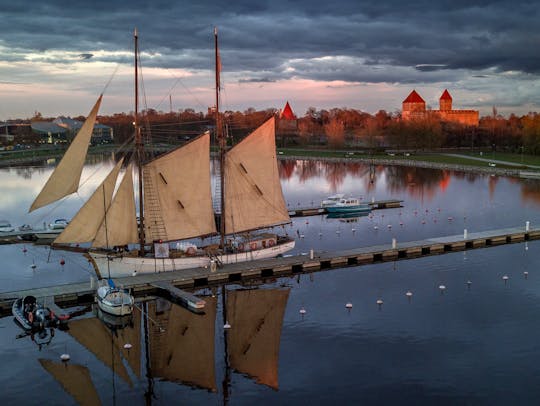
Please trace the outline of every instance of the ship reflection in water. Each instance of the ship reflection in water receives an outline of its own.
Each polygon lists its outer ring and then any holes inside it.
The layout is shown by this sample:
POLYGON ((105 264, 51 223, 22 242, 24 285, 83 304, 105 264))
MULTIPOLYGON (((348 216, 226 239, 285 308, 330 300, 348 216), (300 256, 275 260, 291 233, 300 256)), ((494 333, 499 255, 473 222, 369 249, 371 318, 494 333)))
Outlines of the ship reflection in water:
MULTIPOLYGON (((195 314, 180 306, 160 298, 142 304, 135 308, 131 316, 122 318, 110 317, 103 313, 98 316, 72 320, 67 333, 111 371, 113 389, 120 386, 116 379, 131 389, 141 387, 147 404, 157 397, 154 392, 154 380, 166 381, 218 393, 216 365, 224 365, 222 388, 224 400, 228 400, 231 371, 239 373, 259 384, 278 390, 278 360, 282 322, 289 294, 289 288, 227 290, 223 288, 220 295, 204 297, 206 304, 204 314, 195 314), (222 299, 221 304, 225 303, 225 308, 220 318, 229 322, 231 329, 216 328, 216 323, 221 326, 221 320, 217 320, 218 309, 223 309, 217 299, 222 299), (224 348, 217 352, 215 346, 224 343, 224 348), (216 361, 216 354, 225 359, 216 361)), ((40 365, 54 377, 65 391, 79 404, 100 404, 106 399, 101 399, 92 380, 93 371, 73 358, 67 362, 39 358, 40 365)))

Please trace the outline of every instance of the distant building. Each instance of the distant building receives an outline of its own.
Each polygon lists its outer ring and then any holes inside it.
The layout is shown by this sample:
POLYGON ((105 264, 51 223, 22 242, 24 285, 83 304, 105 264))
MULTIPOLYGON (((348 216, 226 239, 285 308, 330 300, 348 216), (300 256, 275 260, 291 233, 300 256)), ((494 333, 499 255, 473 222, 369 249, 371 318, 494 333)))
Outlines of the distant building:
POLYGON ((43 142, 50 143, 67 142, 67 130, 53 122, 37 121, 33 121, 31 125, 32 132, 40 136, 42 141, 43 142))
POLYGON ((445 89, 439 100, 439 110, 426 110, 426 102, 414 89, 402 103, 402 118, 405 120, 424 119, 430 117, 436 117, 442 121, 459 123, 460 124, 471 126, 478 126, 479 120, 479 112, 476 110, 452 110, 452 98, 447 89, 445 89))
POLYGON ((297 118, 293 112, 291 107, 290 106, 288 101, 287 101, 285 106, 280 112, 279 119, 288 120, 296 120, 297 118))
MULTIPOLYGON (((91 140, 92 144, 106 143, 110 143, 114 140, 113 132, 112 128, 103 124, 95 123, 91 140)), ((75 136, 84 123, 73 119, 60 116, 52 122, 67 130, 68 134, 71 138, 75 137, 75 136)))
POLYGON ((288 101, 287 101, 283 109, 280 110, 278 119, 277 120, 277 132, 281 135, 284 133, 294 133, 296 132, 298 120, 291 107, 288 101))

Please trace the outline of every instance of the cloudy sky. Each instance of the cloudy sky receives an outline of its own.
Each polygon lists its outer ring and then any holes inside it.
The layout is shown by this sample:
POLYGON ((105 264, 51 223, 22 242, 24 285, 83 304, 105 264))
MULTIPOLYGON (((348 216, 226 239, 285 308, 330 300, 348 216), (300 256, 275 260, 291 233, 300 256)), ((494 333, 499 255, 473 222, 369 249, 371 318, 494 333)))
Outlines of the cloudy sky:
POLYGON ((411 90, 416 89, 431 107, 438 108, 438 98, 446 87, 453 95, 455 108, 473 108, 490 115, 493 105, 504 115, 540 111, 540 9, 532 1, 446 0, 396 1, 337 0, 333 2, 317 0, 230 0, 226 1, 186 0, 93 0, 88 2, 60 0, 28 1, 0 0, 2 20, 0 27, 0 119, 31 117, 36 110, 47 116, 87 114, 99 94, 106 88, 101 114, 133 111, 132 33, 135 26, 139 32, 144 84, 143 107, 169 111, 171 99, 173 110, 189 108, 204 112, 213 102, 213 27, 218 26, 223 73, 222 110, 281 108, 288 99, 297 114, 303 115, 310 105, 317 108, 348 107, 373 113, 381 109, 396 111, 411 90))

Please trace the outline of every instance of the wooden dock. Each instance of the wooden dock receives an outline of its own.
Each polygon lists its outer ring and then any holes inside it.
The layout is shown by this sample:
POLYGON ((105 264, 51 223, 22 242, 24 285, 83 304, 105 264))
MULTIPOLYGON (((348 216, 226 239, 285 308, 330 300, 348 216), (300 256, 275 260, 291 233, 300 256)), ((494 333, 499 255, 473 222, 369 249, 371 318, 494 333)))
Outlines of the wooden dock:
MULTIPOLYGON (((319 206, 311 206, 307 207, 290 208, 290 206, 288 210, 290 217, 303 217, 310 216, 328 214, 326 208, 319 206)), ((403 200, 395 199, 390 199, 388 200, 383 200, 368 202, 372 210, 386 209, 403 207, 402 204, 403 200)))
MULTIPOLYGON (((457 235, 407 242, 386 244, 332 252, 312 252, 308 255, 290 256, 226 265, 212 272, 210 268, 200 268, 133 276, 115 279, 116 285, 131 289, 135 297, 158 294, 163 281, 183 289, 193 289, 230 283, 240 283, 251 280, 289 276, 305 272, 311 272, 390 261, 409 259, 460 251, 540 239, 540 227, 528 229, 524 226, 520 227, 457 235)), ((96 287, 95 279, 86 282, 12 292, 0 293, 0 314, 9 314, 13 301, 28 294, 37 297, 54 297, 54 302, 61 307, 93 303, 96 287)))

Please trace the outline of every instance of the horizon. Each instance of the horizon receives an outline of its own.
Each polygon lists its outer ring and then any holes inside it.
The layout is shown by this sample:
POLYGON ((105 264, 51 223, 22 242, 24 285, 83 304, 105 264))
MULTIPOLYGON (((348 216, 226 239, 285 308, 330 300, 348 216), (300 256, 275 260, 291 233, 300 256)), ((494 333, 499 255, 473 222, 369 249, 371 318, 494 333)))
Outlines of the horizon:
POLYGON ((438 98, 446 88, 451 93, 455 109, 478 109, 481 116, 491 115, 493 107, 504 117, 540 110, 540 58, 532 52, 540 37, 537 26, 538 10, 529 3, 521 1, 512 3, 454 2, 435 4, 416 1, 409 3, 360 4, 351 0, 341 1, 337 4, 277 1, 266 4, 246 4, 236 0, 227 5, 204 1, 191 5, 181 5, 165 0, 158 7, 148 8, 144 2, 136 2, 127 12, 121 1, 112 3, 98 0, 92 7, 49 0, 30 7, 1 0, 6 21, 0 28, 0 71, 4 80, 0 82, 0 93, 5 101, 0 109, 0 120, 30 118, 38 111, 45 117, 86 116, 100 93, 106 88, 100 116, 133 111, 133 28, 138 28, 146 99, 141 92, 141 108, 169 111, 169 94, 173 111, 188 109, 204 112, 214 104, 214 25, 218 27, 222 68, 221 111, 282 109, 287 101, 299 118, 311 107, 321 110, 348 108, 374 114, 381 109, 391 113, 401 110, 401 103, 414 88, 432 109, 438 109, 438 98))

